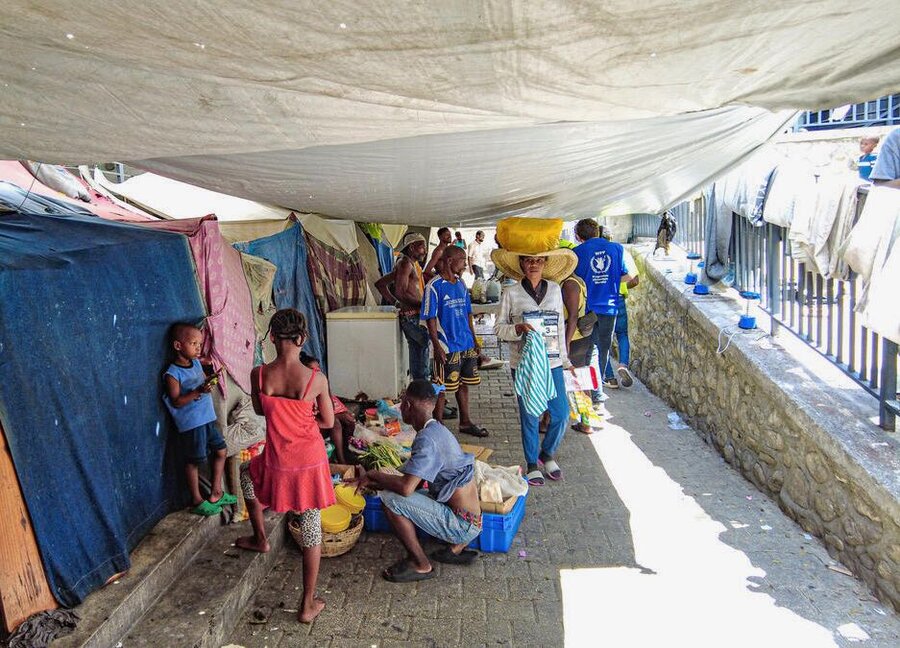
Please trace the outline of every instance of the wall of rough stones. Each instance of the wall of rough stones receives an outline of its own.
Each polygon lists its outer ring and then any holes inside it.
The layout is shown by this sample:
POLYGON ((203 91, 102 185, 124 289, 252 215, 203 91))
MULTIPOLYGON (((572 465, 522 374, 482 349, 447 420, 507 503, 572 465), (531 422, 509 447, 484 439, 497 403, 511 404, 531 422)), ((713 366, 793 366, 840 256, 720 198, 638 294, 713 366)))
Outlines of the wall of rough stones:
POLYGON ((722 295, 694 296, 682 282, 684 270, 673 261, 649 260, 647 248, 633 250, 643 281, 628 299, 633 370, 652 392, 665 399, 729 464, 770 497, 807 532, 824 540, 830 554, 864 580, 881 599, 900 609, 900 444, 866 419, 876 412, 874 399, 831 387, 763 330, 736 334, 723 354, 716 352, 728 339, 719 332, 725 326, 734 331, 741 304, 722 295))

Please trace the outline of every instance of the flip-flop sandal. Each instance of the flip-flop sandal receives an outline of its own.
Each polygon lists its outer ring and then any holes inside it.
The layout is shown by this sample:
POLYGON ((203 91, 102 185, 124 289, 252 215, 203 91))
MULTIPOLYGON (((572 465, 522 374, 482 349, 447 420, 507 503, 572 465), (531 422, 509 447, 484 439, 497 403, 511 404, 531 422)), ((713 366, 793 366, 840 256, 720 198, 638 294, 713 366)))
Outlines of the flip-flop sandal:
POLYGON ((220 505, 211 503, 207 500, 205 500, 200 504, 194 507, 191 511, 192 514, 208 517, 220 514, 223 508, 220 505))
POLYGON ((389 582, 402 583, 416 582, 431 579, 436 575, 434 569, 426 573, 422 573, 415 571, 407 560, 401 560, 382 572, 383 578, 389 582))
POLYGON ((209 502, 212 504, 218 506, 224 506, 233 505, 237 504, 237 499, 235 495, 230 494, 224 491, 220 499, 215 502, 209 502))
POLYGON ((528 484, 534 486, 543 486, 545 483, 544 477, 540 470, 535 470, 528 473, 526 477, 528 484))
POLYGON ((552 480, 557 481, 561 480, 563 475, 562 471, 558 464, 554 460, 550 459, 545 462, 539 462, 539 464, 542 464, 548 477, 552 480))
POLYGON ((445 547, 429 555, 434 560, 442 563, 454 565, 470 565, 478 555, 478 552, 465 549, 458 554, 453 553, 449 547, 445 547))
POLYGON ((445 405, 444 410, 443 418, 448 419, 453 419, 457 418, 458 414, 457 409, 449 405, 445 405))
POLYGON ((583 424, 578 422, 571 426, 574 431, 580 432, 587 435, 593 434, 594 430, 592 427, 583 424))
POLYGON ((472 426, 460 427, 459 430, 460 433, 467 434, 476 437, 483 438, 489 436, 489 433, 487 429, 476 425, 470 425, 472 426))

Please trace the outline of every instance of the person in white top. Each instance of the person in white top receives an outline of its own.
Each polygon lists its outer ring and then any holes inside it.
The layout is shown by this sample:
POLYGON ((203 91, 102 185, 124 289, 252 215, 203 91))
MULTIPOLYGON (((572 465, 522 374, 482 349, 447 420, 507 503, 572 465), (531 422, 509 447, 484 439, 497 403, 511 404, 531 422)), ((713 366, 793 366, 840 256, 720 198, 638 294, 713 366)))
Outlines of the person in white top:
POLYGON ((562 478, 562 470, 554 457, 568 425, 570 411, 562 369, 571 369, 565 337, 565 324, 562 294, 558 281, 571 274, 577 264, 577 257, 569 250, 560 248, 534 254, 521 253, 504 249, 495 249, 490 257, 506 276, 520 280, 504 289, 495 326, 495 333, 499 339, 510 342, 510 364, 515 380, 515 370, 519 363, 527 332, 539 330, 543 335, 556 396, 546 403, 551 419, 542 443, 539 438, 539 417, 528 412, 520 395, 518 401, 524 454, 526 459, 526 478, 531 485, 544 485, 541 466, 549 479, 556 481, 562 478))
POLYGON ((467 253, 468 267, 469 271, 474 275, 476 279, 484 279, 484 270, 486 266, 486 255, 487 251, 485 241, 485 235, 483 231, 476 231, 475 238, 468 246, 467 253))

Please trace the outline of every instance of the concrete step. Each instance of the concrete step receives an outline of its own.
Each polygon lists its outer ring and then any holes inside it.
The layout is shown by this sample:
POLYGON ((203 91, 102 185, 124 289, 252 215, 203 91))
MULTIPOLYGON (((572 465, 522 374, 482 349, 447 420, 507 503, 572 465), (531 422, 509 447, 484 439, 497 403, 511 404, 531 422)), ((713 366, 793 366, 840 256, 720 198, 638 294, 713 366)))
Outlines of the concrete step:
POLYGON ((267 554, 243 551, 232 546, 237 536, 250 534, 250 527, 247 523, 221 528, 198 553, 177 579, 124 637, 121 641, 122 648, 166 648, 179 647, 204 648, 220 648, 240 618, 243 609, 276 562, 287 535, 285 515, 267 514, 266 523, 271 549, 267 554))
POLYGON ((75 610, 81 618, 75 632, 54 642, 52 648, 112 648, 170 586, 221 526, 218 518, 202 518, 185 511, 179 511, 165 517, 141 542, 131 556, 132 565, 129 571, 112 583, 92 594, 75 610))

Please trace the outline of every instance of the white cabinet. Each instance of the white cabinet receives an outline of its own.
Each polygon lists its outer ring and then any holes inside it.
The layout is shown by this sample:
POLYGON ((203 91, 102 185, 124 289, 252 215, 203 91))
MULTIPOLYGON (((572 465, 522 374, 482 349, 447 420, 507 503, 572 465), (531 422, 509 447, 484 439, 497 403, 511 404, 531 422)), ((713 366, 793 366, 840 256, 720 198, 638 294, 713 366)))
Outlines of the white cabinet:
POLYGON ((362 390, 371 398, 396 398, 405 386, 408 366, 406 341, 399 328, 397 313, 393 307, 356 306, 339 309, 326 314, 328 358, 328 377, 333 394, 351 399, 362 390))

